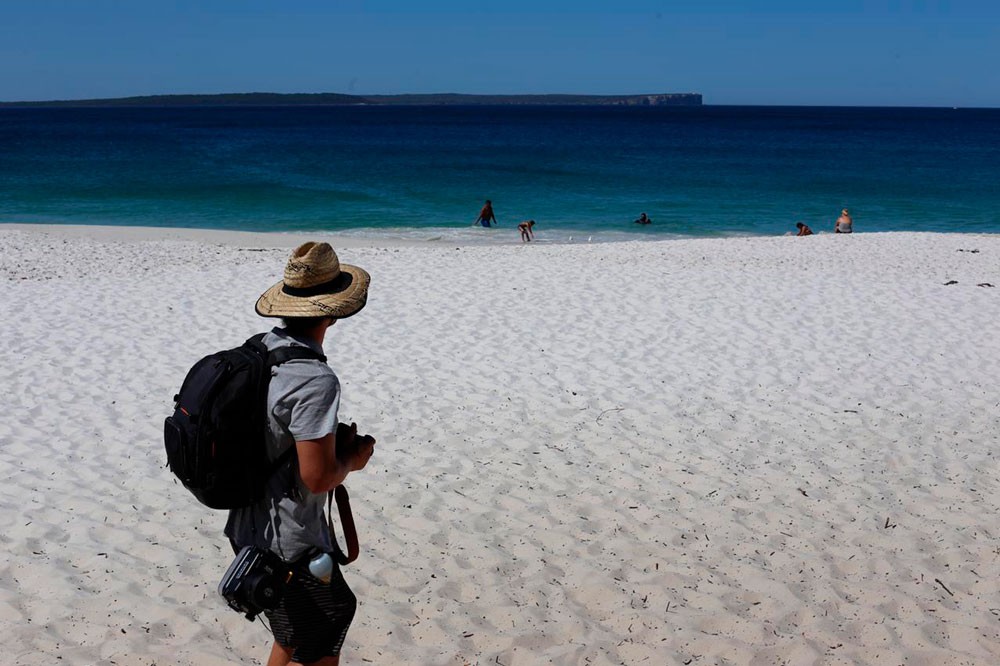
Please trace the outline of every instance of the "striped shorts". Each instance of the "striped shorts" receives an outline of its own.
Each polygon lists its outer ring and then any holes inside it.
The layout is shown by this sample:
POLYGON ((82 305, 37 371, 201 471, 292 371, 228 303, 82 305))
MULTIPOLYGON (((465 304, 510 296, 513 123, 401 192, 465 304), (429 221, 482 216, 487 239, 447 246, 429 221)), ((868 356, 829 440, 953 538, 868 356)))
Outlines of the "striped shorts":
POLYGON ((294 649, 292 660, 301 663, 310 663, 327 656, 338 656, 356 610, 357 600, 344 579, 339 566, 335 564, 329 585, 319 581, 308 572, 307 557, 295 569, 295 575, 286 587, 280 603, 275 609, 265 612, 277 643, 285 647, 294 649))

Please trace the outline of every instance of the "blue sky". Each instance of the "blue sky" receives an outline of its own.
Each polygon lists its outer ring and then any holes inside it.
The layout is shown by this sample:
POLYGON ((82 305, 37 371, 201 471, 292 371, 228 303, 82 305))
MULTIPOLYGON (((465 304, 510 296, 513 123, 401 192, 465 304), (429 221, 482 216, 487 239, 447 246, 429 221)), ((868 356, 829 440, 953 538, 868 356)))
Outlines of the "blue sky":
POLYGON ((0 0, 0 100, 65 99, 170 93, 246 92, 250 91, 387 93, 408 92, 536 93, 702 92, 708 104, 759 104, 1000 106, 1000 0, 768 0, 737 2, 730 0, 612 0, 465 2, 442 0, 0 0))

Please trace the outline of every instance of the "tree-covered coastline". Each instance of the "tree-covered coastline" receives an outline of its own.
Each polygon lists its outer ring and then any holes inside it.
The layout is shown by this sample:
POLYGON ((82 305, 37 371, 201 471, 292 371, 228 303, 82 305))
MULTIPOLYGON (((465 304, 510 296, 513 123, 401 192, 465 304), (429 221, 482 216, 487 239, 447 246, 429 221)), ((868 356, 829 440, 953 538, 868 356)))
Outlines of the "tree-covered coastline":
POLYGON ((603 105, 626 106, 699 106, 703 103, 701 93, 669 93, 626 95, 584 95, 562 94, 522 95, 482 95, 447 93, 383 95, 354 95, 335 93, 255 93, 246 93, 157 95, 94 99, 0 102, 0 107, 191 107, 260 106, 334 106, 357 105, 603 105))

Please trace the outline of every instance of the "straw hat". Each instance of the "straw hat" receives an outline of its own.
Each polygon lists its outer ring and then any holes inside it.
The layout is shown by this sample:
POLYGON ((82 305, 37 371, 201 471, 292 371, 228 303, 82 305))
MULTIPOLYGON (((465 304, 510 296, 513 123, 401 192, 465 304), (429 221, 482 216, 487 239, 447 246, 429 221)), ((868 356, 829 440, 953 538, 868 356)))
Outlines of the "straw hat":
POLYGON ((338 256, 328 243, 307 242, 294 250, 284 270, 284 279, 262 294, 256 304, 256 312, 263 317, 326 317, 345 318, 357 313, 365 306, 370 278, 369 273, 358 267, 340 263, 338 256))

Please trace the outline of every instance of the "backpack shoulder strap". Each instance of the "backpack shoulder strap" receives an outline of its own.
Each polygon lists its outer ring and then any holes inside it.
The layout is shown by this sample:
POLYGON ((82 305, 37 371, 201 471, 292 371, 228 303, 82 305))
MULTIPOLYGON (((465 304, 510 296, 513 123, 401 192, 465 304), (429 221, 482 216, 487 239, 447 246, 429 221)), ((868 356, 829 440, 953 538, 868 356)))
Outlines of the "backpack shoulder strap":
POLYGON ((293 443, 274 460, 270 464, 267 476, 269 477, 278 471, 278 469, 284 465, 288 460, 296 454, 296 445, 293 443))
POLYGON ((262 341, 267 332, 257 334, 248 339, 244 344, 253 348, 267 358, 268 367, 272 368, 293 359, 314 359, 326 363, 328 358, 323 354, 316 352, 309 348, 299 345, 295 345, 269 350, 262 341))
POLYGON ((252 348, 264 355, 266 355, 268 351, 266 346, 263 342, 263 339, 267 332, 262 332, 251 337, 245 341, 244 345, 252 348))
POLYGON ((327 363, 327 357, 308 348, 297 345, 292 346, 282 347, 268 352, 268 366, 273 367, 295 359, 312 359, 327 363))
MULTIPOLYGON (((304 346, 296 345, 278 348, 274 350, 268 350, 262 341, 265 334, 260 334, 249 339, 247 344, 260 344, 266 354, 269 378, 271 369, 290 360, 299 359, 309 359, 318 360, 324 363, 328 362, 326 356, 304 346)), ((296 448, 293 443, 271 463, 268 475, 272 475, 290 459, 296 456, 296 448)))

